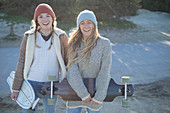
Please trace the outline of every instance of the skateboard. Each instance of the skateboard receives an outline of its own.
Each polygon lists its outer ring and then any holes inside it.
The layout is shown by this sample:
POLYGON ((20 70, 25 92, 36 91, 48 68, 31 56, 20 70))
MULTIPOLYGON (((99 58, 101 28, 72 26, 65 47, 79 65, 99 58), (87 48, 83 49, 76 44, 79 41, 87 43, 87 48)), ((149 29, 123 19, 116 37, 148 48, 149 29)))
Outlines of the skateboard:
MULTIPOLYGON (((132 84, 129 84, 129 81, 130 77, 124 76, 122 78, 122 83, 124 84, 118 84, 112 79, 110 79, 109 86, 107 91, 107 95, 104 101, 107 102, 111 102, 113 101, 115 97, 120 96, 124 96, 124 99, 122 101, 122 106, 124 107, 128 107, 129 105, 129 99, 128 101, 127 96, 132 96, 134 92, 134 89, 132 84)), ((58 95, 65 101, 81 101, 81 100, 77 95, 76 93, 69 84, 66 78, 60 83, 58 82, 54 82, 53 85, 54 86, 50 85, 50 82, 48 82, 44 84, 40 93, 44 95, 48 95, 52 94, 54 95, 58 95)), ((94 96, 95 92, 95 85, 96 79, 92 78, 83 78, 83 81, 91 96, 92 97, 94 96)))
MULTIPOLYGON (((18 97, 16 101, 19 106, 25 109, 34 109, 39 100, 39 99, 38 97, 35 101, 35 93, 31 85, 28 81, 24 80, 20 91, 19 92, 18 97)), ((15 75, 15 71, 13 71, 9 74, 11 75, 7 78, 7 82, 10 88, 11 93, 13 92, 12 89, 12 87, 15 75)))

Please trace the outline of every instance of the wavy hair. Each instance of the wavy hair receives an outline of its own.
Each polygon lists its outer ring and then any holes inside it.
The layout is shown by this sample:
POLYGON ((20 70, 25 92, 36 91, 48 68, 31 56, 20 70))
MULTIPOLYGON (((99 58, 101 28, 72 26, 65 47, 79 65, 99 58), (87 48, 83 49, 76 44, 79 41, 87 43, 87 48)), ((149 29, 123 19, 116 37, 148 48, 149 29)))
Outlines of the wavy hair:
POLYGON ((92 31, 91 35, 87 38, 86 43, 82 49, 80 49, 81 43, 83 40, 83 35, 80 29, 80 27, 76 30, 70 38, 68 46, 68 54, 67 52, 68 62, 67 67, 68 67, 75 63, 79 63, 81 61, 85 58, 87 57, 86 61, 82 69, 83 71, 88 64, 90 59, 91 53, 91 52, 96 45, 97 43, 97 41, 100 35, 99 36, 98 30, 96 26, 94 26, 92 30, 92 31))

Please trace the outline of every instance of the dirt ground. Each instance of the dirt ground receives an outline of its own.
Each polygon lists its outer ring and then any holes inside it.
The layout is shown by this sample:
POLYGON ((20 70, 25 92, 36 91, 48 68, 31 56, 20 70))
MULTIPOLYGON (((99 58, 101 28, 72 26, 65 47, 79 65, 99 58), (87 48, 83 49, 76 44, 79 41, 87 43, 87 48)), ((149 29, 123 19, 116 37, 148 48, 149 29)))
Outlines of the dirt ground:
MULTIPOLYGON (((166 78, 166 79, 158 81, 153 83, 143 85, 137 84, 139 85, 134 85, 135 90, 135 94, 131 97, 129 97, 130 102, 130 106, 129 108, 125 108, 121 107, 121 101, 123 97, 120 96, 120 97, 115 98, 113 102, 105 102, 101 113, 169 113, 170 111, 170 86, 170 78, 166 78)), ((16 103, 11 100, 9 96, 5 96, 7 97, 1 97, 0 100, 0 112, 3 113, 20 113, 21 109, 16 103)), ((66 113, 66 108, 65 103, 63 100, 59 99, 58 102, 56 113, 66 113)), ((42 102, 40 102, 39 105, 39 109, 38 113, 42 113, 43 111, 42 102)), ((85 109, 83 109, 82 113, 86 113, 85 109)))

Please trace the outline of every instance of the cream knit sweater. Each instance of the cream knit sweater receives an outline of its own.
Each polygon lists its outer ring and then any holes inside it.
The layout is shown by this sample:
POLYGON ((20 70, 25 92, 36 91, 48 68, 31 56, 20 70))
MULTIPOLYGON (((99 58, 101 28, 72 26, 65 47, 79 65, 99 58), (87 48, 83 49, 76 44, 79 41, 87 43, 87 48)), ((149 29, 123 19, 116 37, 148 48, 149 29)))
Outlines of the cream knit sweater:
POLYGON ((28 74, 28 80, 31 80, 41 82, 49 82, 48 79, 48 75, 55 75, 56 77, 56 81, 58 81, 58 63, 54 46, 54 44, 52 45, 50 49, 48 49, 50 45, 51 41, 51 38, 47 41, 44 40, 39 32, 37 32, 37 45, 41 46, 39 47, 41 48, 35 48, 34 51, 33 62, 30 68, 30 70, 28 74))
MULTIPOLYGON (((70 108, 84 107, 88 108, 92 110, 97 110, 101 108, 102 106, 102 103, 106 96, 107 90, 109 83, 110 79, 110 75, 112 60, 112 49, 110 41, 108 39, 101 37, 100 37, 97 42, 97 45, 92 49, 90 60, 84 71, 81 70, 86 60, 86 59, 83 60, 77 64, 72 64, 68 69, 68 73, 67 77, 68 81, 73 89, 75 90, 78 96, 82 99, 88 97, 89 93, 86 88, 82 80, 82 78, 96 78, 96 92, 94 97, 93 98, 93 99, 101 104, 97 105, 87 103, 83 103, 82 101, 75 102, 77 101, 72 102, 72 101, 67 102, 67 107, 70 108)), ((81 48, 84 46, 82 42, 81 47, 81 48)))

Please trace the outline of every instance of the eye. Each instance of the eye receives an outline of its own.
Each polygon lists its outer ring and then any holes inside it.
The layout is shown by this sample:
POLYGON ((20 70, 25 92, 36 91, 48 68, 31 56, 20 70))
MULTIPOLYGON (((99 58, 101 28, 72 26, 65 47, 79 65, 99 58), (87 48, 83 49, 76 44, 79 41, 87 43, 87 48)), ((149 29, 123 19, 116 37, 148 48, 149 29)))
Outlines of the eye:
POLYGON ((41 16, 41 15, 37 17, 39 18, 44 18, 41 16))
POLYGON ((84 22, 81 22, 80 25, 84 25, 84 22))
POLYGON ((50 17, 49 13, 46 17, 50 17))
POLYGON ((89 24, 92 24, 92 22, 90 21, 86 22, 89 24))

